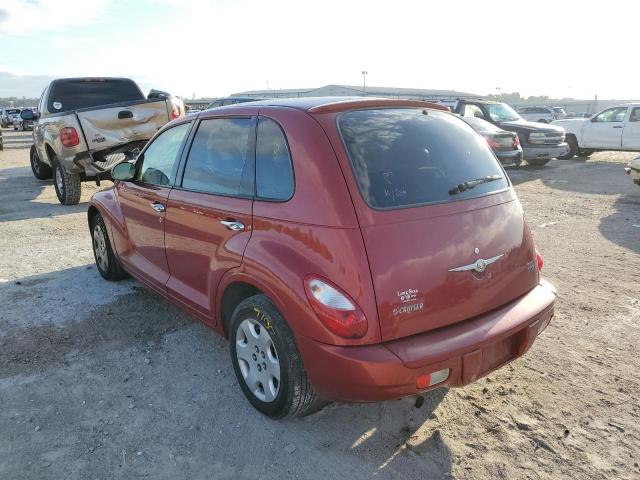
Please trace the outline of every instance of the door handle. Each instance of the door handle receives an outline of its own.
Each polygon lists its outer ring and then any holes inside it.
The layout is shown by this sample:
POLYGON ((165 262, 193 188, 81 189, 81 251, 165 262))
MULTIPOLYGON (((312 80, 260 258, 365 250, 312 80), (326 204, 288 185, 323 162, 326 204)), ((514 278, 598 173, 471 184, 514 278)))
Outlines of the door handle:
POLYGON ((166 208, 165 205, 159 202, 153 202, 149 205, 157 212, 160 213, 165 212, 166 208))
POLYGON ((220 223, 226 226, 229 230, 235 231, 237 232, 242 231, 245 229, 245 225, 241 222, 235 221, 222 221, 221 219, 220 223))

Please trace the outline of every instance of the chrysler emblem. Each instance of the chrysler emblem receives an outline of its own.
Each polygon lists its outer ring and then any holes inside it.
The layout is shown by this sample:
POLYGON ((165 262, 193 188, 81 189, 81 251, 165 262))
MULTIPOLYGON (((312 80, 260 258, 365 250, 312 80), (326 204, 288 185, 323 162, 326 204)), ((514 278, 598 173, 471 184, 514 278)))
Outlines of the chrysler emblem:
POLYGON ((479 273, 484 272, 489 265, 497 261, 502 258, 505 254, 501 254, 494 257, 487 259, 483 259, 481 258, 470 264, 454 268, 447 270, 450 272, 456 272, 469 271, 473 270, 479 273))

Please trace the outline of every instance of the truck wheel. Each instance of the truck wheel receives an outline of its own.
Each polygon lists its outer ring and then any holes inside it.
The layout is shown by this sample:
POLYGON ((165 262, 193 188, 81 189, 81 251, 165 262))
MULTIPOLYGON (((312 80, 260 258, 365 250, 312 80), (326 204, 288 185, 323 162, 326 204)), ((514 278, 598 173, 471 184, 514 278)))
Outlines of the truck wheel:
POLYGON ((534 166, 543 166, 547 164, 551 159, 552 158, 543 158, 541 159, 531 159, 527 160, 528 164, 534 166))
POLYGON ((36 178, 40 180, 44 180, 52 178, 52 172, 51 167, 44 163, 40 161, 35 146, 32 146, 30 152, 30 162, 33 174, 36 178))
POLYGON ((52 162, 53 170, 54 183, 56 194, 61 204, 66 205, 74 205, 79 203, 81 192, 81 185, 80 174, 67 172, 55 156, 52 162))
POLYGON ((98 212, 93 218, 91 222, 91 230, 93 251, 96 265, 101 276, 107 280, 112 281, 117 281, 128 277, 127 272, 123 269, 115 255, 111 246, 104 221, 101 215, 98 212))
POLYGON ((259 294, 243 300, 236 308, 231 319, 229 331, 231 359, 240 387, 248 400, 260 412, 273 418, 281 418, 287 416, 304 416, 317 410, 322 401, 318 399, 309 382, 291 331, 279 311, 265 295, 259 294))
POLYGON ((580 149, 577 154, 578 157, 581 158, 587 159, 589 157, 596 151, 592 149, 580 149))
POLYGON ((565 155, 557 157, 559 158, 557 159, 566 160, 573 158, 578 152, 578 145, 575 136, 571 135, 570 135, 566 137, 566 142, 567 142, 569 146, 569 151, 565 155))

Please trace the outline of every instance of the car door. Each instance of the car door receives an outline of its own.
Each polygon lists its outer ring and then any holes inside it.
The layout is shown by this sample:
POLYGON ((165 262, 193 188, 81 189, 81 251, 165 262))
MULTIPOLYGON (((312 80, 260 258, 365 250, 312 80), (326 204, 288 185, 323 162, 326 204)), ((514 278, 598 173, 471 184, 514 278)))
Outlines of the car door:
POLYGON ((640 151, 640 107, 632 107, 628 120, 625 124, 623 129, 622 144, 622 150, 633 150, 640 151))
POLYGON ((127 269, 131 270, 154 288, 163 291, 169 276, 169 272, 164 243, 164 222, 168 197, 176 174, 179 156, 192 123, 185 122, 165 130, 152 140, 138 157, 136 178, 132 181, 121 181, 116 184, 116 191, 124 220, 125 234, 121 244, 116 246, 120 259, 127 269))
POLYGON ((597 148, 604 149, 608 148, 617 149, 621 148, 622 137, 624 122, 628 108, 626 107, 615 107, 603 111, 594 117, 584 126, 583 135, 583 146, 587 148, 597 148))
POLYGON ((191 145, 178 175, 178 180, 168 199, 165 227, 166 256, 171 275, 166 285, 167 293, 205 321, 213 322, 215 292, 219 282, 225 272, 241 264, 245 248, 251 235, 254 182, 255 133, 256 117, 213 117, 200 120, 191 145))

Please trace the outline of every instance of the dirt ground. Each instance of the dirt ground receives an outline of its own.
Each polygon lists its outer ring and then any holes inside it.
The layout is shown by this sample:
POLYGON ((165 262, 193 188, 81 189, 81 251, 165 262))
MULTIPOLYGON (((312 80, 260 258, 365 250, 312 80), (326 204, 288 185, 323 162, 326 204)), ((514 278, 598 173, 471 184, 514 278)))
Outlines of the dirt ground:
MULTIPOLYGON (((640 191, 622 171, 631 154, 599 153, 587 161, 554 161, 542 168, 527 168, 511 174, 545 263, 543 273, 559 290, 556 319, 525 357, 466 388, 431 392, 420 409, 412 398, 367 405, 332 405, 307 418, 272 422, 252 409, 236 384, 225 340, 130 279, 116 284, 103 281, 94 267, 83 204, 68 208, 58 204, 51 181, 38 181, 31 175, 26 148, 8 148, 0 154, 0 479, 192 479, 385 478, 435 479, 640 478, 640 358, 640 191)), ((83 185, 82 203, 99 188, 89 183, 83 185)), ((5 139, 14 133, 4 129, 5 139)))

